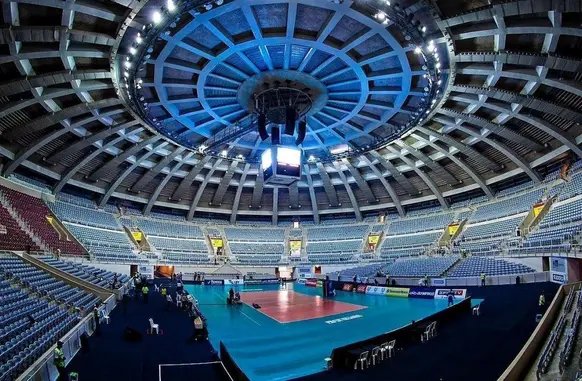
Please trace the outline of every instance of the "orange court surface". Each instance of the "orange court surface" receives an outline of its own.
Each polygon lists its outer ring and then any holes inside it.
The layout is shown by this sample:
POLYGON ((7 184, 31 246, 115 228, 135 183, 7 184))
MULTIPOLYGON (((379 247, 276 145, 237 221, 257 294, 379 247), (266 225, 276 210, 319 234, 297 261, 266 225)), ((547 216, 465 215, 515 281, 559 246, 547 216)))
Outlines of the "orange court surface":
POLYGON ((262 307, 256 310, 281 323, 288 323, 324 317, 343 313, 356 311, 367 308, 366 306, 357 305, 344 302, 335 301, 332 299, 327 299, 317 295, 315 296, 298 293, 291 290, 281 290, 277 291, 257 292, 245 292, 241 293, 241 300, 250 307, 255 303, 262 307))

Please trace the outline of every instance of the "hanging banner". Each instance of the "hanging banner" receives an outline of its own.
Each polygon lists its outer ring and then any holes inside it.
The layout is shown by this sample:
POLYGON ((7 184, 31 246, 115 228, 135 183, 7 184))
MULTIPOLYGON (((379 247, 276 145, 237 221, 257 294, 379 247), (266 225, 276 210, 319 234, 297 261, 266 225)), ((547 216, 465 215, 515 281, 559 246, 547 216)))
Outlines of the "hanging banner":
POLYGON ((368 238, 368 243, 371 245, 376 245, 379 241, 379 235, 369 235, 368 238))
POLYGON ((144 265, 139 265, 138 268, 139 273, 144 276, 148 279, 154 279, 154 266, 144 265))
POLYGON ((221 238, 211 238, 211 243, 213 248, 222 248, 223 246, 223 239, 221 238))
POLYGON ((140 242, 141 241, 143 236, 142 233, 143 232, 136 231, 132 231, 132 236, 136 242, 140 242))
POLYGON ((542 203, 534 205, 533 210, 534 216, 536 217, 540 214, 543 209, 545 205, 544 203, 542 203))
POLYGON ((459 228, 459 224, 452 224, 448 226, 448 231, 450 236, 454 236, 455 235, 459 228))
POLYGON ((300 240, 291 240, 289 241, 290 255, 292 257, 300 257, 301 253, 301 249, 302 241, 300 240))

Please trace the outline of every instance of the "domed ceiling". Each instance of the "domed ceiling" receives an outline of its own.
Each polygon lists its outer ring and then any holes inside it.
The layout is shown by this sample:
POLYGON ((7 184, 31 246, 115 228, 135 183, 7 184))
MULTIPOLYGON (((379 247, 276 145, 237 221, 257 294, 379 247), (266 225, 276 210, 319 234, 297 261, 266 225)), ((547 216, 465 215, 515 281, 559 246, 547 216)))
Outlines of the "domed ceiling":
MULTIPOLYGON (((231 220, 257 218, 285 219, 298 216, 316 221, 342 212, 361 218, 369 213, 392 211, 402 214, 419 203, 435 203, 446 208, 462 194, 490 197, 503 185, 526 179, 539 184, 548 166, 566 156, 576 158, 582 156, 580 49, 582 34, 580 9, 567 2, 516 1, 439 1, 333 0, 133 1, 51 2, 47 0, 20 0, 3 3, 0 66, 0 160, 3 176, 22 174, 41 178, 57 193, 64 190, 87 193, 102 205, 127 199, 142 206, 145 215, 162 208, 171 208, 191 218, 211 213, 231 220), (257 159, 271 143, 257 133, 256 93, 281 87, 304 91, 312 103, 301 119, 305 121, 303 179, 287 188, 265 184, 257 159)), ((282 136, 282 144, 295 145, 298 133, 282 136)))

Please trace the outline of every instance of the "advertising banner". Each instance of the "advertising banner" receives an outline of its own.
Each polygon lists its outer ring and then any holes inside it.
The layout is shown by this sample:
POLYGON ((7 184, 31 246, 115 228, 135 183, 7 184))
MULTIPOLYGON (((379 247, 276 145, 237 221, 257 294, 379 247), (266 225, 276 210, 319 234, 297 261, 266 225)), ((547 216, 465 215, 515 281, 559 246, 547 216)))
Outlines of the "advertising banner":
MULTIPOLYGON (((278 279, 264 279, 260 280, 248 280, 243 283, 250 285, 269 284, 276 284, 280 282, 278 279)), ((301 279, 297 281, 300 283, 305 283, 305 279, 301 279)))
POLYGON ((306 286, 311 287, 316 287, 317 285, 317 280, 313 279, 310 279, 305 282, 305 284, 306 286))
POLYGON ((436 292, 432 289, 428 288, 412 287, 409 292, 408 297, 411 298, 432 299, 434 299, 435 293, 436 292))
POLYGON ((431 281, 431 285, 434 287, 441 287, 446 286, 446 279, 444 278, 432 278, 431 281))
POLYGON ((289 243, 290 253, 292 257, 300 257, 301 253, 301 249, 302 241, 300 240, 290 240, 289 243))
MULTIPOLYGON (((450 289, 436 289, 434 298, 439 299, 447 299, 450 291, 450 289)), ((451 289, 453 290, 455 299, 465 299, 466 295, 466 289, 451 289)))
POLYGON ((224 279, 224 284, 227 285, 242 285, 244 283, 243 279, 226 279, 225 281, 224 279))
POLYGON ((366 293, 366 290, 367 286, 365 285, 358 285, 356 289, 356 292, 359 293, 366 293))
POLYGON ((222 248, 223 246, 223 239, 221 238, 211 238, 211 243, 213 248, 222 248))
POLYGON ((353 284, 349 283, 344 283, 342 289, 343 291, 352 292, 353 290, 353 284))
POLYGON ((386 295, 388 296, 395 297, 408 297, 410 289, 410 288, 387 287, 386 295))
POLYGON ((316 287, 321 288, 323 287, 323 280, 319 279, 318 279, 316 283, 316 287))
POLYGON ((306 284, 307 280, 308 279, 302 278, 301 278, 296 281, 301 284, 306 284))
POLYGON ((387 287, 377 286, 367 286, 366 290, 366 294, 383 295, 385 295, 387 291, 388 288, 387 287))
POLYGON ((204 280, 204 284, 209 286, 216 285, 221 285, 221 287, 224 283, 223 280, 204 280))
POLYGON ((550 263, 551 281, 555 283, 563 284, 567 283, 567 263, 565 258, 557 257, 550 257, 550 263))
POLYGON ((148 279, 154 279, 154 266, 144 265, 139 265, 138 268, 139 273, 140 273, 148 279))
POLYGON ((561 273, 551 272, 551 282, 562 284, 565 284, 566 282, 566 275, 561 273))
POLYGON ((449 234, 451 237, 455 235, 459 228, 459 224, 452 224, 448 226, 448 230, 449 234))

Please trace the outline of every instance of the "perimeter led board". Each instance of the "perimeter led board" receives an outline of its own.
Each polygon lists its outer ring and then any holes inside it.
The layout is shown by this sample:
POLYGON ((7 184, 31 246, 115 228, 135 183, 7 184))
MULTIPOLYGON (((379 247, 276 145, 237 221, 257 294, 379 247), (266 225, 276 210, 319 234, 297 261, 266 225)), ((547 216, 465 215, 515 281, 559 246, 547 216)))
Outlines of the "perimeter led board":
POLYGON ((281 185, 290 185, 301 178, 301 173, 302 151, 298 148, 283 146, 272 146, 272 147, 264 151, 261 157, 261 164, 264 175, 264 179, 266 183, 281 185))

